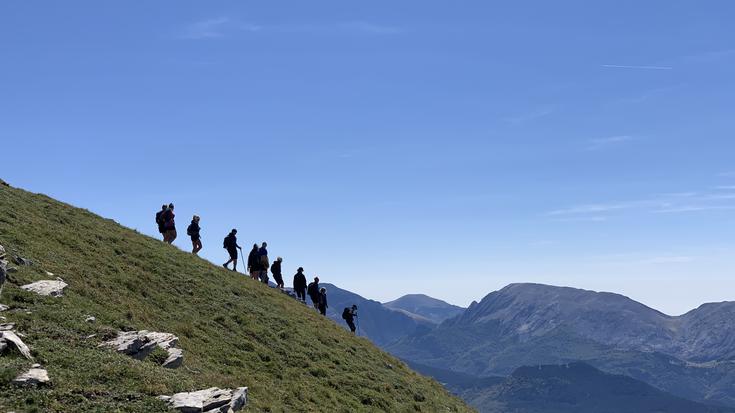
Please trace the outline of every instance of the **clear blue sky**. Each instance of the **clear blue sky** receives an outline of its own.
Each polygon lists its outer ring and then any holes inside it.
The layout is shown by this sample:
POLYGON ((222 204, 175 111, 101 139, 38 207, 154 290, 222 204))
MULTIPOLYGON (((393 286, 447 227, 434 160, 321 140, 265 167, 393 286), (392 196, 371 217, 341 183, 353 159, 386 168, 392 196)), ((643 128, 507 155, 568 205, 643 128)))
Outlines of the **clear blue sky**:
POLYGON ((369 1, 276 1, 36 2, 8 0, 0 3, 0 176, 12 184, 83 207, 155 236, 154 214, 163 201, 176 203, 180 236, 176 245, 189 249, 184 229, 194 212, 202 216, 204 256, 219 264, 226 259, 221 240, 231 227, 238 227, 241 245, 268 240, 272 255, 283 255, 288 280, 296 266, 367 297, 384 300, 419 291, 463 306, 511 282, 531 281, 619 292, 674 315, 709 301, 735 300, 735 4, 731 1, 691 2, 653 1, 369 1))

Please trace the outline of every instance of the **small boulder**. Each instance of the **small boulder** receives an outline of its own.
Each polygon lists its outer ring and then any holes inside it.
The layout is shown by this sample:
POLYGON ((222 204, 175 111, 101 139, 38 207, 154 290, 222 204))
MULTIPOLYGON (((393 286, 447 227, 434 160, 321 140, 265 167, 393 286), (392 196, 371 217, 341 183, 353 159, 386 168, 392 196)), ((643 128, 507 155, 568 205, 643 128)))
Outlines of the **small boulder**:
POLYGON ((96 322, 96 317, 90 315, 85 318, 85 322, 92 323, 96 322))
POLYGON ((63 290, 69 285, 60 278, 55 279, 57 280, 43 280, 39 281, 19 287, 24 290, 34 292, 38 294, 43 296, 60 297, 63 295, 63 290))
POLYGON ((40 365, 33 365, 35 366, 20 375, 13 380, 13 384, 20 386, 30 386, 47 384, 50 381, 47 370, 40 368, 40 365))
POLYGON ((193 392, 177 393, 170 397, 166 396, 160 396, 159 399, 167 401, 172 408, 183 413, 197 413, 201 412, 210 413, 233 413, 243 409, 247 402, 247 387, 243 387, 233 390, 213 387, 208 389, 193 392))
POLYGON ((23 356, 30 360, 33 360, 31 353, 29 348, 15 332, 11 331, 0 331, 0 341, 5 342, 9 345, 11 344, 14 345, 23 356))
POLYGON ((157 347, 158 347, 168 352, 168 357, 162 365, 169 368, 176 368, 180 367, 183 361, 183 351, 177 347, 178 343, 178 337, 170 333, 152 332, 145 330, 140 331, 120 332, 116 338, 99 345, 114 348, 119 352, 130 356, 136 359, 141 360, 145 359, 157 347))
POLYGON ((183 350, 176 348, 168 348, 168 358, 163 362, 162 367, 174 369, 180 367, 183 362, 183 350))
POLYGON ((1 296, 3 285, 5 284, 7 277, 7 262, 4 260, 0 259, 0 294, 1 296))
POLYGON ((9 308, 9 306, 2 304, 0 304, 0 312, 7 311, 9 308))

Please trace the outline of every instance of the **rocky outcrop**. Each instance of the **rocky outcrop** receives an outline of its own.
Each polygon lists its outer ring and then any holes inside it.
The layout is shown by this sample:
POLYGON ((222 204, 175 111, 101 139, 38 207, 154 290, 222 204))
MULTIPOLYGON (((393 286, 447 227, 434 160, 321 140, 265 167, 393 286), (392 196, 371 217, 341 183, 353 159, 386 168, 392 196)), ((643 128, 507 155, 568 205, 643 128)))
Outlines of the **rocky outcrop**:
POLYGON ((57 277, 57 280, 43 280, 39 281, 19 287, 24 290, 34 292, 40 295, 46 296, 57 297, 61 297, 63 294, 63 290, 69 285, 62 280, 62 279, 57 277))
POLYGON ((49 383, 50 379, 47 370, 43 369, 40 365, 34 364, 31 369, 20 375, 13 380, 13 384, 19 386, 28 386, 43 385, 49 383))
POLYGON ((157 347, 162 349, 168 352, 168 357, 161 366, 169 368, 179 368, 183 362, 183 351, 177 347, 178 343, 178 337, 170 333, 152 332, 145 330, 140 331, 120 332, 117 337, 102 344, 102 346, 114 348, 119 352, 140 360, 147 358, 153 351, 157 347))
POLYGON ((18 349, 19 352, 25 357, 30 360, 33 360, 31 353, 29 348, 15 332, 11 331, 0 331, 0 347, 6 348, 11 345, 18 349))
POLYGON ((160 399, 168 402, 170 407, 183 413, 233 413, 242 410, 245 406, 247 402, 247 387, 241 387, 234 390, 213 387, 208 389, 192 392, 178 393, 171 396, 159 396, 160 399))

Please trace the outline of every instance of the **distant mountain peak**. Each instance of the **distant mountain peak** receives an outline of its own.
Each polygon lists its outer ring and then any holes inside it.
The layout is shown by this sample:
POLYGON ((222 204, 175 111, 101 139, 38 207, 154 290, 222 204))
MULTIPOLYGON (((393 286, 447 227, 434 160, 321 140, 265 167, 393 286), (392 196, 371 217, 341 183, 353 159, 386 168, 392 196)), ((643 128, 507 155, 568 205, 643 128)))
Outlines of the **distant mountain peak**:
POLYGON ((462 313, 465 309, 461 307, 450 304, 442 300, 437 299, 424 294, 407 294, 393 301, 383 303, 385 307, 398 311, 408 315, 412 315, 417 319, 423 319, 438 324, 448 319, 456 316, 462 313))

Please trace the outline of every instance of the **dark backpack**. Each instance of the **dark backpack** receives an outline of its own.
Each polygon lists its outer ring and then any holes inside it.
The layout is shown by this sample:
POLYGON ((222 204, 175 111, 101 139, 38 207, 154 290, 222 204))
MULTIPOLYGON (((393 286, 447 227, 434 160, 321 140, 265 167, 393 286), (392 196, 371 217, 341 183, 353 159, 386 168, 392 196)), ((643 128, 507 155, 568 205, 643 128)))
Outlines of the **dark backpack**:
POLYGON ((349 307, 343 309, 342 317, 344 320, 348 320, 352 318, 352 316, 351 311, 349 307))
POLYGON ((224 238, 223 244, 223 248, 227 249, 228 248, 230 243, 230 239, 229 234, 228 236, 224 238))
POLYGON ((188 236, 192 236, 195 235, 194 223, 192 223, 188 226, 187 230, 187 234, 188 236))

